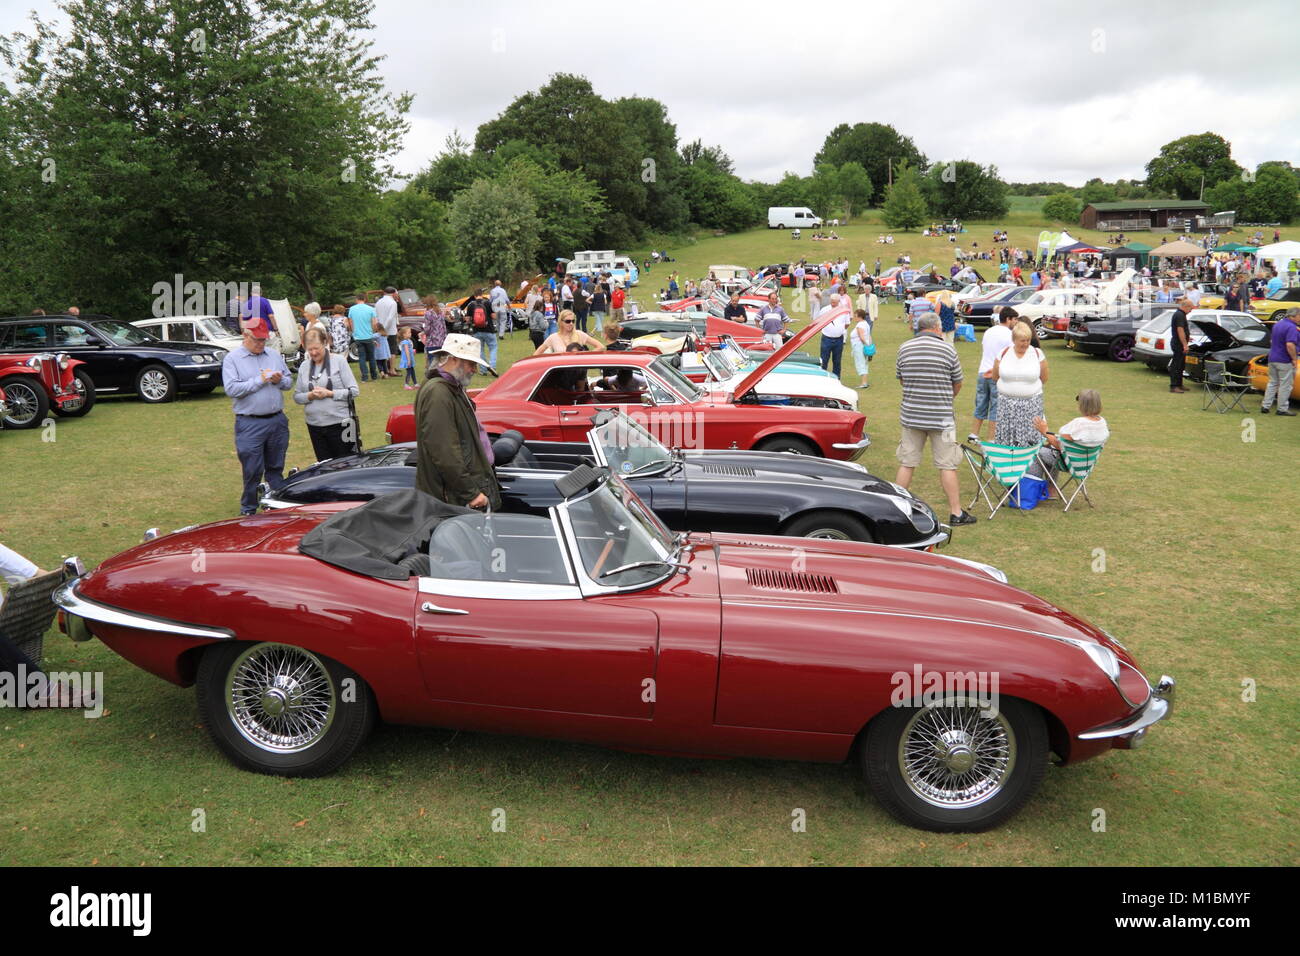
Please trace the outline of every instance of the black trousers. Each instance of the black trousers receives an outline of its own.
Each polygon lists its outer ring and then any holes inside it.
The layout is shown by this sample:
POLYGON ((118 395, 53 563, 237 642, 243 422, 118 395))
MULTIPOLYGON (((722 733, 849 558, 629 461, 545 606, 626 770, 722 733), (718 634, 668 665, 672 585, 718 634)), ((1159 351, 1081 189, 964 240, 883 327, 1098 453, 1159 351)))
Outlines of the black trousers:
POLYGON ((1170 381, 1170 388, 1182 387, 1185 364, 1185 352, 1179 351, 1174 351, 1169 367, 1170 381))
POLYGON ((358 453, 355 441, 346 441, 344 435, 344 429, 355 428, 351 422, 328 425, 307 425, 314 452, 318 461, 341 457, 358 453))

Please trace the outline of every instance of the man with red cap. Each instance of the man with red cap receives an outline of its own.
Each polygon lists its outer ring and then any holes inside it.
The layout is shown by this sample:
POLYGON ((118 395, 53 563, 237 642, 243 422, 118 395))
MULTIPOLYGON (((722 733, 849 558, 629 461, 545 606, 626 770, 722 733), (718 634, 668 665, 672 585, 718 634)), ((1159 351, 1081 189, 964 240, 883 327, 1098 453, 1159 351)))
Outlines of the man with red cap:
POLYGON ((293 388, 294 381, 280 352, 265 349, 271 331, 263 317, 255 315, 241 320, 243 344, 228 353, 223 363, 223 388, 233 400, 235 416, 235 447, 242 466, 243 488, 240 505, 241 515, 254 514, 257 508, 257 487, 264 477, 274 492, 284 484, 283 469, 289 441, 288 420, 283 411, 283 392, 293 388))

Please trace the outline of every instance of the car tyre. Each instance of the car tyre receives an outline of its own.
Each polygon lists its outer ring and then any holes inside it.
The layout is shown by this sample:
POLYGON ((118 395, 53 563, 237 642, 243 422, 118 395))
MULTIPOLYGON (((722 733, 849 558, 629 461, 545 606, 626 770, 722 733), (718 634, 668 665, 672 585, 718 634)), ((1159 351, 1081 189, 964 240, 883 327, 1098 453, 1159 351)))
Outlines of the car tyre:
POLYGON ((0 381, 0 389, 5 392, 8 411, 3 420, 4 427, 11 429, 27 429, 37 427, 46 419, 49 411, 49 400, 44 388, 33 377, 15 376, 0 381))
POLYGON ((338 662, 292 645, 265 642, 220 644, 207 650, 200 661, 196 683, 197 702, 203 723, 221 751, 237 766, 259 773, 283 776, 312 777, 331 773, 351 757, 373 729, 376 708, 372 691, 358 675, 338 662))
POLYGON ((893 707, 876 717, 868 726, 859 757, 868 786, 887 811, 909 826, 939 832, 976 832, 998 826, 1015 814, 1036 790, 1046 771, 1049 752, 1048 730, 1041 712, 1031 703, 1010 698, 997 699, 993 716, 984 716, 977 698, 955 694, 922 706, 893 707))
POLYGON ((769 452, 784 452, 815 457, 820 457, 820 452, 814 444, 806 439, 795 436, 779 436, 764 440, 756 446, 754 450, 769 452))
POLYGON ((1136 341, 1133 336, 1121 335, 1115 337, 1109 345, 1107 354, 1111 360, 1123 363, 1131 362, 1134 357, 1133 349, 1136 341))
POLYGON ((56 410, 59 417, 83 417, 93 408, 96 398, 95 386, 93 380, 83 368, 76 368, 74 372, 77 388, 83 399, 80 406, 71 410, 56 410))
POLYGON ((137 374, 135 382, 135 390, 141 401, 150 404, 159 404, 173 401, 177 393, 175 375, 163 365, 151 364, 142 368, 137 374))
POLYGON ((865 522, 855 516, 829 511, 818 511, 797 518, 786 527, 783 533, 789 536, 874 543, 875 540, 865 522))

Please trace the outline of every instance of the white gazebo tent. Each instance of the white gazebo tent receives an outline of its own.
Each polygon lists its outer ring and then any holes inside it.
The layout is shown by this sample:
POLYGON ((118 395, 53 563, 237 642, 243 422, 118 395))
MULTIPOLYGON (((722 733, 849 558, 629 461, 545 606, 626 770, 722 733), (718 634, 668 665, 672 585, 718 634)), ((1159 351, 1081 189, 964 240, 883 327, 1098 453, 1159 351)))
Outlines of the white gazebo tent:
POLYGON ((1276 243, 1260 246, 1254 254, 1258 264, 1269 263, 1282 277, 1290 272, 1295 272, 1300 264, 1300 242, 1294 241, 1284 241, 1276 243))

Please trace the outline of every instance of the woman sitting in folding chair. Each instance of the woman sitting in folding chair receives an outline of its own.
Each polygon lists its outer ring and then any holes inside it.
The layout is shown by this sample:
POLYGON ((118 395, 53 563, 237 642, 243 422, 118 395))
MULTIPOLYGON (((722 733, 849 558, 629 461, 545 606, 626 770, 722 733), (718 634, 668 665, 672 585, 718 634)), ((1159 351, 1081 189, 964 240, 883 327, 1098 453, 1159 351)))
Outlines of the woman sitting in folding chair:
MULTIPOLYGON (((1076 397, 1080 415, 1063 426, 1058 434, 1049 433, 1046 422, 1042 417, 1035 419, 1035 427, 1045 443, 1029 473, 1046 479, 1066 503, 1067 510, 1081 490, 1090 505, 1085 484, 1110 433, 1106 421, 1101 414, 1101 401, 1099 392, 1093 389, 1085 389, 1076 397), (1056 479, 1056 473, 1067 473, 1066 486, 1071 481, 1078 481, 1078 487, 1067 501, 1056 479)), ((1049 490, 1046 498, 1054 497, 1049 490)))

